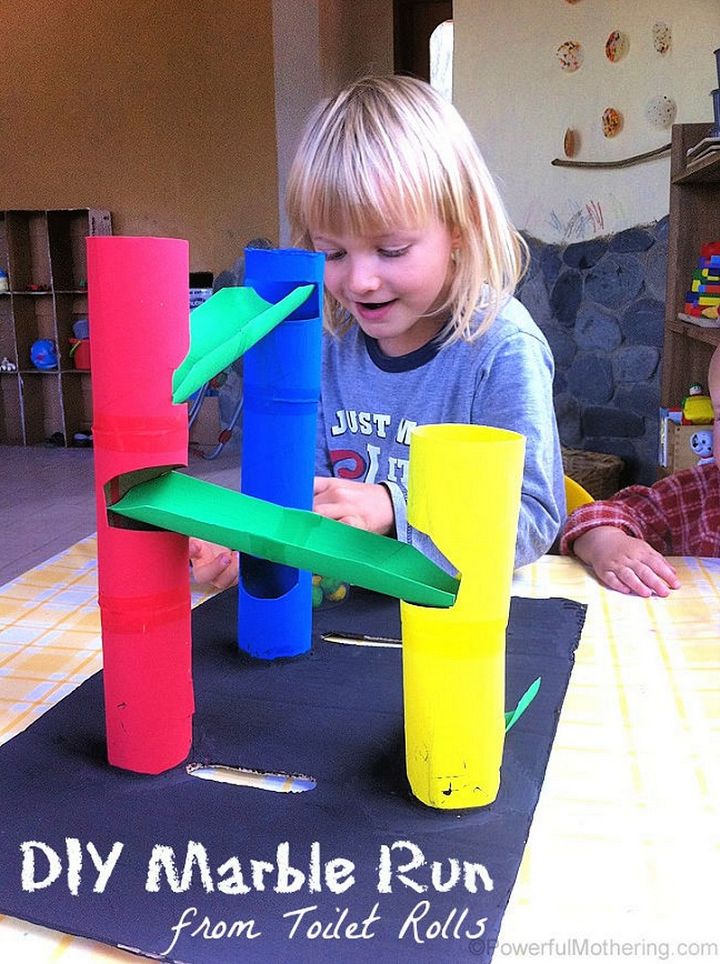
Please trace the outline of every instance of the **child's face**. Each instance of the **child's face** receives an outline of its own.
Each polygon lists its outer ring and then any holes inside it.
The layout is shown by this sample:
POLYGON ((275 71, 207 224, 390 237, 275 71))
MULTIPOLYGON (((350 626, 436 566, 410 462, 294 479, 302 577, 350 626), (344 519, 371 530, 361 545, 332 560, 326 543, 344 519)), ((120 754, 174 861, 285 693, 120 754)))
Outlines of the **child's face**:
POLYGON ((376 340, 387 355, 397 356, 406 354, 425 344, 441 330, 446 320, 444 316, 433 314, 447 295, 452 265, 451 258, 454 241, 450 228, 438 221, 434 220, 420 228, 396 227, 384 229, 382 233, 368 236, 326 231, 310 232, 315 249, 326 254, 325 285, 330 294, 348 310, 365 333, 376 340))

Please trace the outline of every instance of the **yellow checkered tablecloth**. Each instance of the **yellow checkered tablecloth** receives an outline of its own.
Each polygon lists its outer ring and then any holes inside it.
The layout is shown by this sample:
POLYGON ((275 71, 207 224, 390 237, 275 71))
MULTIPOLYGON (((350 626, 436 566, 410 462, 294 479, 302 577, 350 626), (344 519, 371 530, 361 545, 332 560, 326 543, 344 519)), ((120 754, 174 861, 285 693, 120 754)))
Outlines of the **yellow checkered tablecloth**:
POLYGON ((91 674, 101 668, 95 540, 92 536, 4 586, 0 592, 0 741, 4 742, 22 730, 91 674))
MULTIPOLYGON (((575 560, 547 556, 515 574, 513 593, 529 597, 562 596, 588 603, 587 620, 526 852, 504 921, 494 961, 586 962, 591 959, 633 961, 720 960, 716 883, 720 869, 720 560, 675 559, 683 587, 664 600, 626 597, 600 587, 575 560)), ((0 742, 11 738, 101 666, 95 539, 90 537, 0 589, 0 742)), ((0 961, 49 962, 130 961, 126 952, 0 917, 0 961)), ((464 947, 448 954, 470 960, 464 947)), ((195 605, 208 596, 195 590, 195 605)))
POLYGON ((514 593, 529 596, 562 595, 588 604, 586 623, 524 859, 503 924, 494 962, 534 959, 574 964, 593 959, 627 961, 720 961, 717 882, 720 871, 720 559, 672 559, 683 586, 665 599, 624 596, 600 586, 575 560, 547 556, 515 574, 514 593))
MULTIPOLYGON (((7 741, 70 692, 80 683, 102 667, 99 611, 97 604, 97 568, 95 536, 91 536, 0 588, 0 743, 7 741)), ((213 594, 193 587, 193 606, 213 594)))

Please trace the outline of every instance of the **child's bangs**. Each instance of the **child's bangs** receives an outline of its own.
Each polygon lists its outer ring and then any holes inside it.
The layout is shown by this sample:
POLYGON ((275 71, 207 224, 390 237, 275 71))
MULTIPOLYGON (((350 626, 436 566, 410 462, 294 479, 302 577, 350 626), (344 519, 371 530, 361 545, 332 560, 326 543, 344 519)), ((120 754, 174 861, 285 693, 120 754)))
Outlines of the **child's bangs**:
POLYGON ((306 223, 315 225, 330 232, 346 232, 352 235, 371 235, 381 233, 389 228, 420 226, 426 224, 436 215, 441 206, 431 197, 427 183, 416 164, 409 170, 384 158, 382 163, 369 164, 357 161, 336 167, 331 171, 317 171, 310 177, 306 194, 306 223))

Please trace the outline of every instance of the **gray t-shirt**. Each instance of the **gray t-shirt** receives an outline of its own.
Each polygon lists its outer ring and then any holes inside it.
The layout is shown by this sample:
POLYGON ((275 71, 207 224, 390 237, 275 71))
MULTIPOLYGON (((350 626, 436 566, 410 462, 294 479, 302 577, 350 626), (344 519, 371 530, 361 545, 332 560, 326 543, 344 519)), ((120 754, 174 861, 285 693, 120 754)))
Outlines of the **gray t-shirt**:
POLYGON ((442 564, 443 560, 429 539, 407 526, 407 480, 410 430, 416 425, 440 423, 479 424, 507 429, 523 434, 527 440, 515 563, 517 567, 535 560, 553 544, 565 515, 563 470, 552 397, 553 359, 547 342, 523 305, 511 298, 488 331, 473 342, 460 341, 441 347, 434 341, 400 358, 385 355, 374 340, 366 337, 356 324, 339 338, 324 334, 322 381, 316 454, 316 474, 343 477, 371 483, 386 483, 393 501, 397 537, 413 544, 442 564))

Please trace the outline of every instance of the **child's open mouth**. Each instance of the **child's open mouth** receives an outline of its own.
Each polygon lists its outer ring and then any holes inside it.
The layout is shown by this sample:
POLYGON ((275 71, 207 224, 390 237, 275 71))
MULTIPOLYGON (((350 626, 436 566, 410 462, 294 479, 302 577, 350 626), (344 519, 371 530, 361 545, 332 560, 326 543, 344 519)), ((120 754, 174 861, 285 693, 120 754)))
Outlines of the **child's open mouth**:
POLYGON ((356 302, 356 313, 362 320, 369 321, 378 321, 383 320, 385 316, 393 306, 396 299, 380 302, 356 302))

